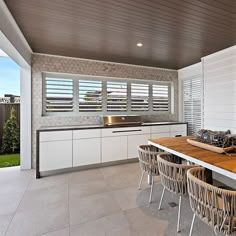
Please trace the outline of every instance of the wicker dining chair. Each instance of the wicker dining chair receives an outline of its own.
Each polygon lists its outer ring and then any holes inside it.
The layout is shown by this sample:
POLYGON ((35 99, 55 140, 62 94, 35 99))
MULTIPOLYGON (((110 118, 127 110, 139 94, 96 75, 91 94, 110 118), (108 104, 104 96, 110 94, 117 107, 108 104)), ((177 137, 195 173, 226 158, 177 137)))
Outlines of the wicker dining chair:
POLYGON ((159 175, 157 160, 157 156, 159 155, 160 151, 159 149, 151 145, 140 145, 138 148, 139 158, 139 162, 142 172, 139 184, 139 190, 141 189, 144 173, 145 173, 151 177, 151 188, 150 192, 149 203, 153 202, 152 201, 152 196, 154 181, 154 177, 159 175))
POLYGON ((236 191, 232 191, 216 187, 210 184, 206 183, 206 170, 202 167, 193 168, 187 172, 187 178, 189 195, 190 205, 192 210, 194 214, 189 235, 191 236, 195 219, 196 216, 213 228, 216 234, 218 232, 228 235, 236 235, 236 191))
POLYGON ((177 232, 181 231, 180 230, 180 223, 181 209, 182 197, 183 195, 187 195, 188 191, 187 190, 187 170, 191 168, 195 167, 195 165, 181 164, 180 158, 171 154, 167 153, 163 153, 158 156, 158 163, 161 182, 163 186, 163 189, 158 209, 160 210, 165 192, 165 190, 167 190, 178 195, 179 195, 179 204, 178 213, 177 228, 177 232))

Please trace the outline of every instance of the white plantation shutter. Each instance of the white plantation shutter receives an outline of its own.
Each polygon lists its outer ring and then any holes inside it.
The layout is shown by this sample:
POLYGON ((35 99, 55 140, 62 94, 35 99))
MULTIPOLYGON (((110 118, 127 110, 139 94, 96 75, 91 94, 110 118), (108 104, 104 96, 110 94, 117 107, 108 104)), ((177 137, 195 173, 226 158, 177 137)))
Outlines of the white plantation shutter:
POLYGON ((152 87, 152 99, 153 111, 166 112, 167 112, 170 110, 170 106, 169 89, 169 85, 162 85, 154 84, 152 87))
POLYGON ((189 123, 188 124, 188 134, 191 135, 195 135, 200 128, 201 130, 202 122, 202 80, 200 76, 183 80, 183 113, 184 121, 189 123))
MULTIPOLYGON (((69 113, 69 115, 88 115, 92 114, 96 115, 137 114, 155 114, 163 112, 170 112, 170 107, 171 95, 170 88, 171 84, 167 82, 166 83, 154 81, 119 79, 109 78, 97 76, 75 75, 69 75, 45 72, 43 75, 43 115, 59 115, 63 113, 69 113)), ((194 103, 194 107, 199 104, 194 103)))
POLYGON ((79 103, 78 101, 79 107, 79 112, 101 112, 102 110, 102 83, 101 81, 89 80, 79 80, 78 87, 78 97, 79 103))
POLYGON ((148 111, 149 109, 149 85, 147 84, 145 84, 131 83, 131 111, 148 111))
POLYGON ((123 82, 107 81, 107 109, 105 109, 109 112, 123 112, 127 111, 127 100, 128 102, 127 93, 127 82, 123 82))
POLYGON ((72 79, 52 78, 45 78, 45 111, 48 112, 73 112, 73 81, 72 79))

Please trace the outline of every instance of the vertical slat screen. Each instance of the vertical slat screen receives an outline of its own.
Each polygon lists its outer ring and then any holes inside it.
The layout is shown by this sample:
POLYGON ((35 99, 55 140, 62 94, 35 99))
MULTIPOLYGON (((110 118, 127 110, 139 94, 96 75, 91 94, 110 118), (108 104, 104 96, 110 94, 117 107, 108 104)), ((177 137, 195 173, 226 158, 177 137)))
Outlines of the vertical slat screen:
POLYGON ((102 83, 101 81, 87 80, 79 80, 78 86, 79 106, 79 112, 101 112, 102 110, 102 83))
POLYGON ((73 80, 71 79, 57 78, 46 78, 45 81, 45 111, 48 112, 73 112, 73 80))
POLYGON ((149 109, 149 85, 147 84, 145 84, 131 83, 131 111, 148 111, 149 109))
POLYGON ((127 83, 125 82, 119 82, 111 81, 107 81, 107 111, 110 112, 122 112, 127 111, 127 99, 128 101, 127 94, 127 83))
POLYGON ((153 111, 166 112, 168 112, 170 108, 169 105, 169 86, 167 85, 162 85, 154 84, 152 87, 152 99, 153 111))
POLYGON ((183 80, 183 109, 184 121, 188 122, 188 134, 191 135, 195 135, 200 128, 201 130, 202 122, 202 79, 199 77, 195 77, 197 78, 192 78, 183 80))

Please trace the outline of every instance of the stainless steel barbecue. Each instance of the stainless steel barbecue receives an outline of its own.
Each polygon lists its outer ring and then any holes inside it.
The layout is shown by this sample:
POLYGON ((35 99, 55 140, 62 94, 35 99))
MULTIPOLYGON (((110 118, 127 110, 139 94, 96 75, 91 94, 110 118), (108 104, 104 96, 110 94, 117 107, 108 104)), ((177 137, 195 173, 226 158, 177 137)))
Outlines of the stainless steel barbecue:
POLYGON ((142 123, 141 120, 141 116, 135 116, 129 115, 131 116, 105 116, 103 117, 103 121, 105 126, 125 126, 140 125, 142 123))

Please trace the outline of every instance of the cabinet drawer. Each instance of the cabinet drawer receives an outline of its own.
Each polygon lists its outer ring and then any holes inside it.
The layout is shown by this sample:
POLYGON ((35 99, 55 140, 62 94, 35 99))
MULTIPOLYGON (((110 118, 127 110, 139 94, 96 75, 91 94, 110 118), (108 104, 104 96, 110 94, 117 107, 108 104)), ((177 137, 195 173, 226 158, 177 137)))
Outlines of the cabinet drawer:
POLYGON ((122 136, 126 136, 140 134, 149 134, 150 132, 150 127, 143 127, 139 126, 141 127, 134 127, 116 128, 108 128, 102 129, 102 137, 122 136))
POLYGON ((49 131, 47 132, 40 132, 40 142, 57 141, 68 140, 72 140, 72 131, 49 131))
POLYGON ((101 135, 101 130, 99 129, 89 129, 87 130, 74 130, 73 133, 73 137, 74 141, 76 139, 91 138, 99 138, 101 135))
POLYGON ((170 126, 168 125, 162 125, 160 126, 151 126, 151 133, 166 133, 170 132, 170 126))
POLYGON ((171 125, 170 128, 170 132, 176 132, 181 131, 182 132, 186 132, 186 124, 180 124, 178 125, 171 125))

